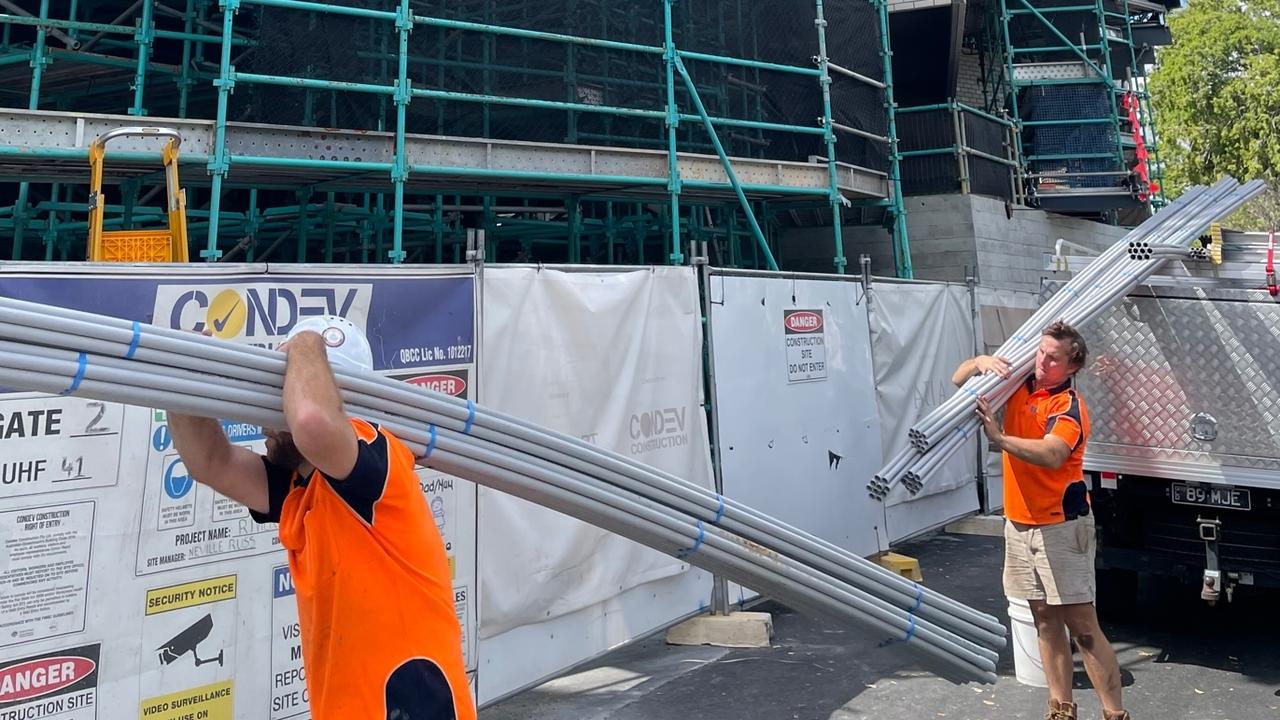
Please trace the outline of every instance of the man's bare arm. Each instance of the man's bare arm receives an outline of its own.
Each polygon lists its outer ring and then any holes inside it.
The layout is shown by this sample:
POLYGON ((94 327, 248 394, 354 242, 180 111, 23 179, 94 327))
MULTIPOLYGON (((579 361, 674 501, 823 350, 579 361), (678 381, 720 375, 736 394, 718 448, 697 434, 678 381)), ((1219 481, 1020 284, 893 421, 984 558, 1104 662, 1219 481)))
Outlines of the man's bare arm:
POLYGON ((217 420, 168 412, 167 418, 176 449, 188 471, 195 480, 214 489, 221 494, 260 513, 269 512, 269 498, 266 472, 260 456, 252 451, 230 443, 217 420))
POLYGON ((992 446, 1004 451, 1015 457, 1031 464, 1054 469, 1062 466, 1069 459, 1072 449, 1064 439, 1055 435, 1047 435, 1040 439, 1018 437, 1007 435, 995 420, 994 412, 985 398, 978 398, 976 411, 992 446))
POLYGON ((1065 440, 1052 434, 1039 439, 1015 437, 1003 434, 998 446, 1011 455, 1031 464, 1053 469, 1058 468, 1065 464, 1071 453, 1071 449, 1065 440))
POLYGON ((323 338, 314 332, 302 332, 288 342, 283 401, 286 420, 297 449, 307 461, 331 478, 341 480, 349 476, 358 458, 358 439, 344 411, 339 389, 328 362, 323 338))
POLYGON ((1012 368, 1008 361, 999 357, 987 355, 980 355, 962 362, 953 374, 952 383, 958 387, 962 386, 970 377, 992 371, 1004 379, 1010 375, 1012 368))

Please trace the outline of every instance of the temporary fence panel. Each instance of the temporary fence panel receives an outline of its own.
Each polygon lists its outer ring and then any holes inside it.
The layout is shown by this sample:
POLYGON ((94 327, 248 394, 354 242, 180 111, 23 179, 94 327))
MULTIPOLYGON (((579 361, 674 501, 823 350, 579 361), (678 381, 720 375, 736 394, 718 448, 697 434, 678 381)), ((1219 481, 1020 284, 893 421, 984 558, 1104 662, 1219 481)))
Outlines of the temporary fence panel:
MULTIPOLYGON (((245 508, 194 482, 174 450, 164 410, 29 393, 0 393, 0 415, 23 418, 20 430, 3 433, 4 464, 12 467, 0 489, 0 537, 5 549, 1 576, 0 679, 21 683, 43 673, 43 691, 0 695, 4 715, 88 720, 96 717, 285 719, 309 717, 293 587, 275 525, 254 523, 245 508)), ((206 269, 0 264, 0 295, 188 330, 207 331, 225 340, 275 347, 299 319, 322 314, 341 314, 368 331, 376 372, 469 396, 475 381, 475 283, 470 269, 367 268, 291 266, 283 272, 261 265, 206 269)), ((421 469, 420 482, 448 551, 468 670, 475 668, 475 486, 421 469)), ((264 438, 261 427, 224 421, 223 429, 235 443, 261 452, 264 438)))
MULTIPOLYGON (((883 457, 891 458, 908 446, 908 428, 956 392, 950 378, 960 363, 975 354, 970 290, 964 286, 936 283, 904 283, 875 280, 871 285, 871 340, 875 361, 875 389, 883 433, 883 457)), ((921 495, 912 497, 902 485, 894 488, 885 501, 885 522, 890 542, 896 542, 978 510, 978 494, 974 487, 977 455, 976 436, 939 468, 921 495)))
MULTIPOLYGON (((711 489, 713 481, 703 404, 702 341, 698 287, 692 268, 598 269, 488 266, 483 273, 483 404, 586 440, 711 489)), ((682 562, 575 519, 507 495, 481 487, 479 498, 481 596, 479 698, 482 704, 503 696, 705 607, 710 595, 710 576, 682 562)))
MULTIPOLYGON (((723 494, 864 557, 887 548, 881 508, 865 494, 865 485, 881 456, 865 298, 861 284, 847 280, 714 270, 709 282, 719 454, 723 494)), ((733 601, 741 598, 736 589, 729 594, 733 601)))

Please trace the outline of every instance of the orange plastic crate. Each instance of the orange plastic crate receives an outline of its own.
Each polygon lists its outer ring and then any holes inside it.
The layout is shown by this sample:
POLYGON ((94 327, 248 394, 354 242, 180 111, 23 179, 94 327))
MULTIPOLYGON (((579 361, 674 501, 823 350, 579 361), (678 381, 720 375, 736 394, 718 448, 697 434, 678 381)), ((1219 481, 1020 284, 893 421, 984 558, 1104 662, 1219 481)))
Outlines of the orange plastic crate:
POLYGON ((129 230, 127 231, 102 232, 102 257, 96 259, 101 261, 138 263, 149 262, 172 262, 172 233, 168 230, 129 230))

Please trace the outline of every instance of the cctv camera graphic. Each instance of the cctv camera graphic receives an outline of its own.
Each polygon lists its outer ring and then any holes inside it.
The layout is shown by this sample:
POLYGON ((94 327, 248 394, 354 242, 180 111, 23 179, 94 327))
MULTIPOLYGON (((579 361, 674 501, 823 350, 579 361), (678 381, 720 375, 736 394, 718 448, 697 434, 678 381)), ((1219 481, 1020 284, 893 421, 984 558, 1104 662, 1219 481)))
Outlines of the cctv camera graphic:
POLYGON ((196 651, 197 645, 207 639, 213 627, 213 622, 210 613, 205 616, 178 634, 166 643, 157 649, 159 660, 162 665, 168 665, 176 661, 187 653, 191 653, 196 667, 216 661, 221 667, 223 663, 223 652, 220 648, 217 658, 200 659, 196 651))

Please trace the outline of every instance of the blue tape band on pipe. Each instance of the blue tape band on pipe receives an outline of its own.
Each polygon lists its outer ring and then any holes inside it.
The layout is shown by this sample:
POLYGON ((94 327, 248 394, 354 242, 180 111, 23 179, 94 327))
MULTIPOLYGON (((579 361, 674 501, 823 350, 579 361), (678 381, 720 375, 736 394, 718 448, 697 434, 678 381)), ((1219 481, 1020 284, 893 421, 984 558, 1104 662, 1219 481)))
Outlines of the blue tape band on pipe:
POLYGON ((713 522, 718 523, 723 517, 725 509, 724 499, 722 495, 717 495, 719 501, 719 505, 713 522))
POLYGON ((699 533, 694 543, 690 548, 681 551, 676 555, 680 558, 688 557, 698 550, 703 543, 705 538, 705 529, 702 522, 698 520, 697 525, 699 533))
POLYGON ((916 631, 916 619, 913 613, 909 617, 909 627, 902 641, 907 642, 913 639, 916 631))
POLYGON ((970 396, 977 397, 977 392, 970 388, 961 388, 962 391, 970 395, 970 396))
POLYGON ((429 458, 434 450, 437 436, 437 430, 435 425, 431 424, 429 427, 429 442, 424 457, 429 458))
POLYGON ((140 339, 141 335, 140 330, 140 322, 134 321, 132 325, 133 333, 132 339, 129 347, 124 357, 127 359, 132 359, 140 344, 140 339))
POLYGON ((69 387, 60 393, 62 395, 67 395, 76 391, 83 380, 87 366, 87 354, 80 351, 78 359, 78 367, 76 372, 69 387))
POLYGON ((923 605, 924 593, 923 588, 916 584, 917 593, 916 602, 911 612, 914 613, 921 609, 923 605))
POLYGON ((472 428, 476 415, 475 407, 472 401, 468 399, 467 403, 468 411, 468 416, 463 429, 464 434, 469 434, 472 428))

